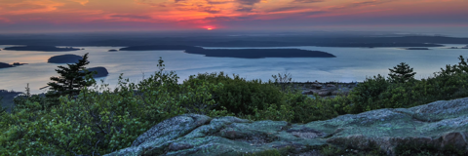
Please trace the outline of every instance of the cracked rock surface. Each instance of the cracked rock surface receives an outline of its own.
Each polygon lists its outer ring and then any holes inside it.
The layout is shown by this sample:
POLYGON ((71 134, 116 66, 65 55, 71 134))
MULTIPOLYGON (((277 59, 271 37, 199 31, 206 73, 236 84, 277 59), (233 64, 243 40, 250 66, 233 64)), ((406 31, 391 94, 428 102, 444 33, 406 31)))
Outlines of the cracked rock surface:
MULTIPOLYGON (((390 155, 394 155, 396 146, 404 146, 408 144, 429 144, 437 148, 442 148, 448 145, 461 149, 468 150, 468 98, 463 98, 447 101, 438 101, 428 104, 410 108, 380 109, 357 114, 349 114, 323 121, 316 121, 305 124, 292 124, 282 121, 252 121, 231 117, 211 118, 207 116, 194 114, 187 114, 171 118, 156 125, 136 139, 130 147, 109 154, 106 156, 137 155, 238 155, 288 147, 292 147, 299 151, 309 146, 330 144, 360 150, 366 150, 375 145, 390 155)), ((315 151, 306 151, 303 155, 320 155, 315 151)))

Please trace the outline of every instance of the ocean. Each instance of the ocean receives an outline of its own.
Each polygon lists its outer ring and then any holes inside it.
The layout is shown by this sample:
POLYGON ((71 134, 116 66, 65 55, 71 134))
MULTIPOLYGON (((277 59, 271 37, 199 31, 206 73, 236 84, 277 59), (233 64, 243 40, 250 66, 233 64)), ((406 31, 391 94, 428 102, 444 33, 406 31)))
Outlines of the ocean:
MULTIPOLYGON (((415 69, 415 79, 428 78, 448 64, 455 64, 459 62, 458 58, 461 54, 467 59, 468 49, 447 49, 447 47, 462 47, 466 45, 446 45, 446 47, 429 48, 432 50, 407 50, 400 48, 348 48, 304 46, 300 47, 268 47, 272 48, 294 48, 332 53, 337 58, 273 58, 251 59, 220 57, 207 57, 195 54, 188 54, 181 50, 167 51, 131 51, 107 52, 111 49, 118 49, 123 47, 75 47, 86 49, 81 51, 65 52, 9 51, 5 50, 0 51, 0 62, 10 63, 17 62, 29 63, 25 65, 0 69, 0 89, 24 91, 28 82, 32 93, 44 93, 38 89, 46 86, 52 76, 58 76, 55 70, 58 66, 67 64, 55 64, 47 63, 48 59, 53 56, 67 54, 83 55, 89 53, 89 67, 101 66, 107 68, 109 75, 103 78, 97 78, 99 83, 101 79, 112 87, 116 86, 119 75, 123 73, 123 78, 128 78, 133 82, 137 82, 157 71, 158 57, 162 57, 166 66, 166 71, 175 71, 180 78, 178 82, 182 82, 191 75, 201 73, 224 72, 230 75, 235 74, 247 79, 260 79, 264 81, 272 80, 272 75, 291 73, 294 82, 318 81, 323 82, 348 82, 363 81, 367 78, 379 74, 386 76, 391 68, 401 62, 405 62, 415 69)), ((240 48, 218 47, 203 47, 207 49, 254 49, 251 47, 240 48)), ((12 45, 0 45, 1 49, 12 45)))

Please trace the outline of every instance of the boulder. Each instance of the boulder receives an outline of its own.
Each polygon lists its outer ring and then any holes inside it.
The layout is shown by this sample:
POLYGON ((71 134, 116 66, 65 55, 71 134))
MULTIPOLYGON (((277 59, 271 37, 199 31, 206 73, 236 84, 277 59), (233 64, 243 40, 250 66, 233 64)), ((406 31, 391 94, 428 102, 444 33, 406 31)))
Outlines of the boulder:
POLYGON ((327 84, 326 86, 330 88, 336 88, 336 86, 332 84, 327 84))
POLYGON ((317 83, 313 83, 315 84, 312 84, 312 88, 313 87, 317 89, 320 89, 324 86, 322 85, 317 83))
POLYGON ((326 96, 332 95, 332 91, 328 90, 319 90, 317 93, 318 95, 323 97, 326 96))
POLYGON ((293 155, 321 155, 316 151, 322 147, 330 145, 351 151, 355 153, 375 149, 387 155, 397 155, 403 149, 410 147, 420 147, 429 146, 437 150, 450 149, 455 149, 466 153, 468 149, 468 98, 463 98, 447 101, 437 101, 429 104, 408 108, 382 109, 355 114, 342 115, 335 118, 323 121, 316 121, 305 124, 293 124, 283 121, 252 121, 231 117, 211 118, 203 115, 189 114, 173 117, 158 124, 137 138, 130 147, 106 155, 108 156, 135 155, 239 155, 266 152, 270 150, 287 148, 296 153, 293 155))
POLYGON ((86 69, 89 71, 95 71, 98 73, 92 76, 95 78, 104 77, 108 76, 109 73, 108 72, 106 68, 104 67, 94 67, 86 69))
POLYGON ((48 59, 48 63, 76 63, 80 60, 83 59, 82 56, 75 55, 71 54, 66 54, 64 55, 60 55, 54 56, 48 59))

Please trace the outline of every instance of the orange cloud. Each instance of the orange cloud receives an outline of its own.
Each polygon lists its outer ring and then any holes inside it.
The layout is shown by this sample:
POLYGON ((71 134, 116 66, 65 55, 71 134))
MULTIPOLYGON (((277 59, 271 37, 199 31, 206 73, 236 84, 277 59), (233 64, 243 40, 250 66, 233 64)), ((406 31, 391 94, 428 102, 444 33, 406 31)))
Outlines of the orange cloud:
POLYGON ((0 3, 3 7, 2 11, 0 14, 12 14, 16 15, 27 14, 38 13, 49 12, 57 10, 57 7, 65 5, 64 4, 64 3, 56 1, 50 0, 17 0, 11 1, 13 0, 8 0, 5 2, 0 3))
POLYGON ((78 3, 84 6, 88 3, 89 3, 89 0, 68 0, 70 1, 78 3))
POLYGON ((334 20, 338 21, 350 17, 356 18, 371 17, 398 16, 405 17, 409 15, 429 13, 434 14, 454 13, 459 14, 468 14, 466 0, 413 0, 409 1, 399 0, 289 0, 96 0, 92 1, 88 0, 0 0, 0 23, 4 23, 8 22, 12 23, 30 20, 41 20, 41 22, 60 23, 100 23, 124 22, 133 23, 151 23, 155 24, 166 23, 171 23, 174 25, 185 25, 199 27, 210 25, 215 25, 222 28, 223 23, 235 22, 242 23, 248 23, 252 21, 262 21, 295 20, 299 21, 330 20, 334 20), (418 9, 413 9, 416 5, 418 9))

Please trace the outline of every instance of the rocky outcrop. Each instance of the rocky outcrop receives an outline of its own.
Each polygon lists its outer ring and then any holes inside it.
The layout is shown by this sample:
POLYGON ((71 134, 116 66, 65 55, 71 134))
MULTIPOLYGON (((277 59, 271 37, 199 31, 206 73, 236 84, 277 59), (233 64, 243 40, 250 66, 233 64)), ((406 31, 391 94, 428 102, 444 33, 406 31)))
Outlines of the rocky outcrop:
POLYGON ((356 88, 357 83, 327 83, 311 82, 307 82, 309 83, 298 84, 304 95, 307 95, 313 97, 315 93, 316 94, 322 97, 334 97, 338 95, 347 95, 355 86, 356 88))
POLYGON ((349 114, 323 121, 316 121, 305 124, 293 124, 283 121, 252 121, 231 117, 211 118, 203 115, 189 114, 173 117, 158 124, 137 138, 130 147, 108 154, 108 156, 133 155, 238 155, 268 151, 268 150, 288 148, 296 151, 296 155, 322 155, 315 149, 309 147, 316 147, 326 145, 331 145, 355 152, 374 149, 388 155, 397 155, 403 149, 415 146, 427 146, 437 150, 450 149, 455 149, 465 154, 468 149, 468 98, 446 101, 439 101, 428 104, 410 108, 383 109, 370 111, 358 114, 349 114))
POLYGON ((48 63, 75 63, 79 62, 79 60, 83 59, 82 56, 75 55, 71 54, 67 54, 63 55, 60 55, 54 56, 48 59, 48 63))

